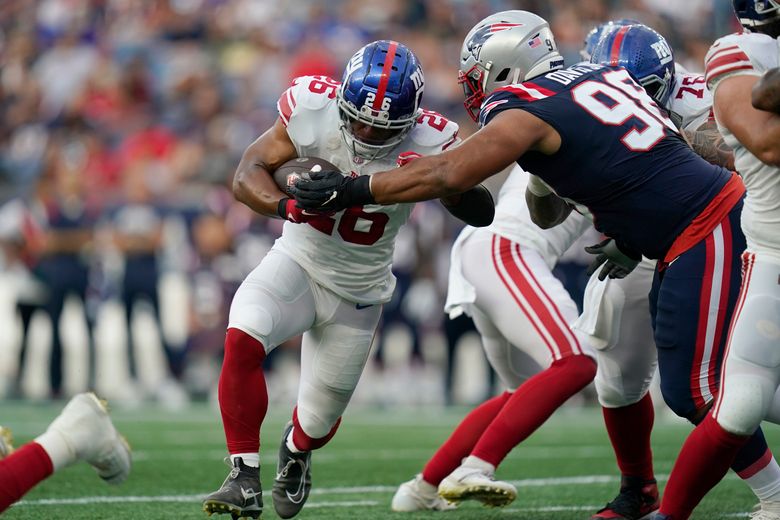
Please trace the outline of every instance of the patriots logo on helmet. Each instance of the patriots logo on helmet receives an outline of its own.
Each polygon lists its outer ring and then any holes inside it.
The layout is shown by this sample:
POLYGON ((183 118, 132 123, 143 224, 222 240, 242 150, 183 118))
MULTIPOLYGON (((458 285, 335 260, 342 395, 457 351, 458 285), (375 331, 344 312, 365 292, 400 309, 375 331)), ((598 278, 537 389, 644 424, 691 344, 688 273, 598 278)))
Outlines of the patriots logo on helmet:
POLYGON ((487 40, 493 35, 498 32, 516 27, 525 25, 521 23, 497 23, 488 25, 487 25, 477 30, 467 43, 467 48, 476 60, 479 60, 479 54, 482 47, 487 40))

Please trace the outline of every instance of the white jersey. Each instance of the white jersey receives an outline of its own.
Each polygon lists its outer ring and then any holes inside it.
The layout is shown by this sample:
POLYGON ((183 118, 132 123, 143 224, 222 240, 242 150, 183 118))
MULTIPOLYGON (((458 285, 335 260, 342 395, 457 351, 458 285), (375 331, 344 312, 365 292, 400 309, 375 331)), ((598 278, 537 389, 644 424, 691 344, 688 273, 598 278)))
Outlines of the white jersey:
POLYGON ((672 92, 666 104, 666 108, 671 112, 671 119, 683 130, 695 131, 705 123, 713 119, 712 110, 712 95, 706 84, 704 75, 692 73, 686 71, 682 72, 678 71, 675 75, 675 81, 672 92))
POLYGON ((582 215, 574 211, 562 224, 549 229, 543 229, 539 227, 532 221, 525 197, 529 174, 516 164, 500 189, 494 220, 488 229, 498 235, 535 250, 544 258, 550 269, 554 267, 559 258, 590 225, 590 221, 582 215))
MULTIPOLYGON (((749 250, 778 253, 780 249, 780 180, 780 168, 764 164, 741 144, 729 130, 719 124, 719 129, 726 143, 734 150, 736 169, 741 175, 747 189, 747 193, 742 214, 742 227, 749 250)), ((749 75, 760 76, 769 69, 780 66, 780 52, 777 40, 763 34, 743 32, 725 36, 716 41, 710 49, 705 59, 707 84, 714 95, 721 81, 728 77, 738 75, 749 75)))
MULTIPOLYGON (((359 208, 349 208, 334 215, 330 226, 315 226, 285 222, 282 235, 274 244, 274 248, 288 255, 301 265, 316 282, 348 300, 361 304, 373 304, 389 301, 395 287, 395 278, 390 270, 396 236, 410 214, 414 204, 397 204, 393 205, 370 205, 359 208)), ((339 83, 330 78, 322 76, 305 76, 295 79, 292 86, 282 94, 277 105, 280 116, 295 147, 299 157, 316 157, 329 161, 347 175, 360 176, 394 168, 401 154, 429 155, 438 153, 457 141, 458 126, 435 112, 424 111, 418 123, 405 139, 384 158, 368 161, 353 156, 342 140, 336 94, 339 83)))

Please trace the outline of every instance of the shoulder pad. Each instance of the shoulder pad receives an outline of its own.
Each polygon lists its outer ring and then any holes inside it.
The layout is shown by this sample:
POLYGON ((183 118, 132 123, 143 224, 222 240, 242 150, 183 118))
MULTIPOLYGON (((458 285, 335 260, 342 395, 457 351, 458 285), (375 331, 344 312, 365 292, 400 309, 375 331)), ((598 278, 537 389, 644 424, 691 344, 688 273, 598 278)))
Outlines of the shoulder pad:
POLYGON ((425 154, 436 153, 445 150, 458 140, 458 134, 459 128, 458 124, 435 111, 423 110, 421 114, 417 120, 416 124, 410 133, 409 138, 416 148, 433 149, 427 150, 425 154))
POLYGON ((721 80, 733 75, 760 75, 770 68, 778 67, 778 42, 770 36, 758 33, 741 32, 725 36, 717 40, 710 48, 705 59, 705 70, 707 85, 713 91, 721 80))
POLYGON ((284 125, 288 126, 291 119, 302 112, 308 110, 315 111, 323 109, 335 101, 336 93, 340 83, 332 78, 325 76, 302 76, 294 79, 291 86, 281 95, 277 103, 277 110, 284 125))

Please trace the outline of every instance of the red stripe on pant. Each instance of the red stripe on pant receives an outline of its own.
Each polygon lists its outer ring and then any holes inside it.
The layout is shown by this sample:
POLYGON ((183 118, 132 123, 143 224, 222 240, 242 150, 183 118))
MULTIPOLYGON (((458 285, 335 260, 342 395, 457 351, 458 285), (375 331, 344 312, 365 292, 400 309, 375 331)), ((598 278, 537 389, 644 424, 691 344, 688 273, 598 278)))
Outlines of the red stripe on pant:
POLYGON ((550 353, 552 359, 554 360, 559 358, 549 341, 536 322, 535 318, 520 300, 513 290, 514 285, 509 283, 499 267, 497 258, 501 258, 501 264, 504 265, 504 261, 498 248, 499 240, 499 236, 493 236, 493 253, 492 258, 495 270, 507 289, 509 293, 515 301, 520 309, 526 316, 538 335, 546 345, 550 353))
POLYGON ((717 419, 723 397, 726 391, 726 368, 731 344, 733 337, 733 332, 743 309, 751 279, 753 266, 755 259, 755 255, 751 253, 743 253, 742 257, 743 267, 742 280, 740 292, 734 313, 733 313, 728 335, 725 354, 724 352, 724 361, 721 373, 720 391, 712 412, 713 417, 717 419))
MULTIPOLYGON (((574 349, 570 340, 565 332, 556 318, 545 305, 540 294, 545 294, 541 288, 537 291, 518 265, 512 255, 512 242, 504 238, 500 238, 500 245, 501 257, 505 267, 516 287, 530 305, 533 312, 541 321, 544 327, 550 334, 559 353, 554 359, 559 359, 574 354, 574 349)), ((522 263, 522 258, 518 249, 517 254, 522 263)))
POLYGON ((537 293, 547 300, 549 304, 558 319, 558 324, 560 329, 567 338, 574 353, 581 354, 582 349, 578 339, 569 326, 568 322, 563 316, 557 304, 544 289, 534 275, 521 253, 520 246, 516 244, 515 246, 518 257, 525 268, 532 282, 536 285, 537 293))

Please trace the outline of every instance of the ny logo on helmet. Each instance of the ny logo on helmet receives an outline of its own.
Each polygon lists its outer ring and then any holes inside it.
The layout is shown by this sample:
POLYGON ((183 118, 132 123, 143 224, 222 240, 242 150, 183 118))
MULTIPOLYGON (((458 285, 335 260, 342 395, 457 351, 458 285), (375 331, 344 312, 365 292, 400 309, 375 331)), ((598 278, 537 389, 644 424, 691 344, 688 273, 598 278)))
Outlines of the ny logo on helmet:
POLYGON ((673 60, 672 52, 667 42, 663 40, 658 41, 651 44, 651 46, 662 64, 668 63, 673 60))
POLYGON ((479 58, 479 54, 484 43, 494 34, 498 32, 516 27, 525 25, 521 23, 497 23, 493 24, 487 25, 477 30, 467 43, 467 49, 478 62, 479 58))

